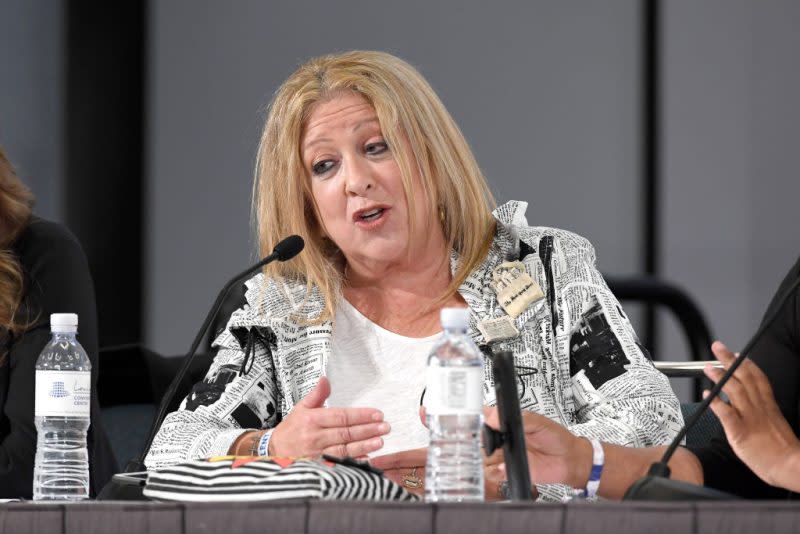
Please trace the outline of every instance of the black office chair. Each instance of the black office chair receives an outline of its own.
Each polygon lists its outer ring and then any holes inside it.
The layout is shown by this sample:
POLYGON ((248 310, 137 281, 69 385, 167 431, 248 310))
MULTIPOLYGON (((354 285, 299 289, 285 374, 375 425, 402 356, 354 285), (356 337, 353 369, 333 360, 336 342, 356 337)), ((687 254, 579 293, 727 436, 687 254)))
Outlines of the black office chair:
MULTIPOLYGON (((720 363, 715 360, 707 360, 713 338, 704 316, 696 303, 686 292, 674 285, 653 277, 623 277, 605 276, 606 282, 619 301, 632 301, 640 303, 663 306, 670 310, 677 319, 682 329, 688 344, 690 355, 689 361, 653 361, 656 368, 670 378, 681 377, 689 377, 695 379, 695 391, 698 402, 681 404, 681 410, 685 421, 697 410, 704 384, 703 368, 709 363, 720 368, 720 363)), ((708 410, 686 436, 687 445, 700 445, 708 443, 713 436, 721 431, 721 426, 714 413, 708 410)))
MULTIPOLYGON (((119 466, 125 466, 129 460, 137 456, 141 451, 147 438, 147 434, 162 398, 181 365, 183 357, 164 357, 138 344, 127 344, 100 349, 100 370, 98 380, 98 397, 101 409, 101 418, 119 466)), ((205 376, 212 359, 211 354, 198 354, 193 361, 168 410, 175 410, 194 384, 205 376)))

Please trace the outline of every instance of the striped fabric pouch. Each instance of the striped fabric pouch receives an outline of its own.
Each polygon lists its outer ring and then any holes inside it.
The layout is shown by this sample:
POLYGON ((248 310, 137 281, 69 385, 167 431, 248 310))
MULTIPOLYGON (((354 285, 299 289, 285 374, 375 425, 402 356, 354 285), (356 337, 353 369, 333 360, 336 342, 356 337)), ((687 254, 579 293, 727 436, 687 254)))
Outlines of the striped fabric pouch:
POLYGON ((338 461, 260 457, 224 456, 183 463, 149 472, 143 494, 148 498, 161 501, 181 501, 200 502, 223 501, 261 501, 294 499, 415 501, 420 499, 368 466, 349 460, 338 461))

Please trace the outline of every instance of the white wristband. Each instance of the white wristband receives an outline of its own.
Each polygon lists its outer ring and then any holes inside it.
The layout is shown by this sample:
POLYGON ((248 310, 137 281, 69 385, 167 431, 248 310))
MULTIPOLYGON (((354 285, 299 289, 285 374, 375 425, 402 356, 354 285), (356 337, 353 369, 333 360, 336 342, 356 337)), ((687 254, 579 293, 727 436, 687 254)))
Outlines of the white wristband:
POLYGON ((257 450, 259 456, 268 456, 268 445, 272 434, 272 430, 268 430, 260 437, 257 450))
POLYGON ((599 487, 604 465, 604 451, 600 442, 597 438, 592 438, 589 440, 593 449, 593 454, 592 467, 589 478, 586 487, 582 495, 587 498, 594 498, 596 495, 599 487))

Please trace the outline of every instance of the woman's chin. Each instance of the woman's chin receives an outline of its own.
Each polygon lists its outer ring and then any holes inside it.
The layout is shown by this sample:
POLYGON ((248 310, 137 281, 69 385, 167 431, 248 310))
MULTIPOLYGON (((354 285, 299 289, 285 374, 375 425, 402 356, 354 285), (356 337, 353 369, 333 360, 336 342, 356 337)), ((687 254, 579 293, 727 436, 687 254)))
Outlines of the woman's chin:
POLYGON ((357 252, 345 253, 345 256, 351 269, 363 270, 363 269, 379 271, 408 263, 409 259, 406 249, 405 244, 384 242, 367 246, 357 252))

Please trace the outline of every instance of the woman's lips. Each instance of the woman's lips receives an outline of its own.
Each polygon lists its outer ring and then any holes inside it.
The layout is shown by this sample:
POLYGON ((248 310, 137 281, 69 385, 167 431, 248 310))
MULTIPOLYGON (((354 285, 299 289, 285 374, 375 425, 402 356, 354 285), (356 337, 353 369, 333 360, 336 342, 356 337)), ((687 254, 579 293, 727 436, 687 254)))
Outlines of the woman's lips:
POLYGON ((356 213, 354 217, 354 221, 357 227, 367 230, 371 230, 377 228, 383 224, 387 217, 388 212, 388 208, 382 207, 378 207, 367 210, 364 210, 356 213))

